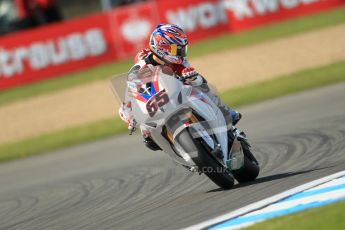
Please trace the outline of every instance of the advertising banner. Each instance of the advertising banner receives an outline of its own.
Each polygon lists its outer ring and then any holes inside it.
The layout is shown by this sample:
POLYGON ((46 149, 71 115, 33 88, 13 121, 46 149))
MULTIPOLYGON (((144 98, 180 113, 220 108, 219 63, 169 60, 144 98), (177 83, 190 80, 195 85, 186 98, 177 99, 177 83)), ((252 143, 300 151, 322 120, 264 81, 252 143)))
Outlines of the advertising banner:
POLYGON ((318 12, 345 5, 345 0, 191 0, 187 1, 165 0, 160 0, 126 6, 92 16, 71 20, 8 35, 0 38, 0 90, 6 89, 39 80, 60 76, 94 66, 105 62, 121 60, 132 56, 142 48, 147 47, 150 34, 159 23, 167 23, 176 24, 184 28, 191 42, 198 41, 225 33, 242 31, 271 23, 318 12))
POLYGON ((68 73, 108 61, 118 59, 114 47, 114 42, 108 24, 108 19, 105 15, 101 14, 95 16, 74 20, 17 33, 0 38, 0 90, 19 85, 68 73))
POLYGON ((118 55, 122 58, 131 56, 143 48, 147 47, 150 34, 159 23, 169 23, 178 25, 185 29, 188 35, 189 41, 197 41, 224 33, 229 30, 227 10, 223 1, 215 0, 196 0, 184 1, 164 0, 166 1, 151 2, 144 4, 139 4, 135 7, 131 6, 112 11, 109 15, 112 26, 114 36, 118 55))
POLYGON ((225 33, 229 30, 229 20, 226 7, 224 1, 214 0, 200 0, 178 1, 169 0, 165 1, 158 1, 157 6, 159 10, 159 15, 162 23, 169 23, 178 25, 182 27, 186 32, 188 36, 190 41, 198 41, 210 37, 225 33))
POLYGON ((261 26, 295 17, 302 16, 331 9, 340 6, 345 5, 345 0, 224 0, 225 5, 228 10, 228 14, 230 19, 229 28, 230 32, 237 32, 250 29, 261 26))
POLYGON ((143 4, 139 4, 135 7, 131 6, 121 8, 121 10, 117 10, 111 11, 108 15, 110 22, 110 24, 116 46, 117 55, 121 58, 125 58, 131 56, 135 53, 144 48, 148 46, 148 42, 150 34, 159 22, 159 18, 157 12, 157 6, 152 2, 143 4))

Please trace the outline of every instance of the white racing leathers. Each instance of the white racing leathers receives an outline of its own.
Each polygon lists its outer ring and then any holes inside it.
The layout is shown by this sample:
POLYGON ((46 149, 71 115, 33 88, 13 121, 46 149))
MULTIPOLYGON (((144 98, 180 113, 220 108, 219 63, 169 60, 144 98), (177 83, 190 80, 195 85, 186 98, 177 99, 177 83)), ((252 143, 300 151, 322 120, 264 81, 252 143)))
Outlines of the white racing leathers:
MULTIPOLYGON (((230 108, 226 105, 223 102, 209 87, 206 80, 202 75, 198 74, 194 80, 190 82, 190 85, 200 90, 208 96, 218 107, 223 114, 227 124, 231 124, 234 118, 238 117, 238 112, 230 108)), ((131 106, 128 93, 125 96, 125 100, 119 110, 119 114, 122 119, 123 120, 128 123, 128 128, 132 130, 137 123, 133 121, 133 117, 131 113, 132 109, 131 106)), ((133 71, 139 71, 145 68, 155 68, 151 65, 146 63, 145 60, 141 60, 130 69, 129 74, 133 71)), ((140 128, 144 137, 148 136, 149 132, 145 128, 144 126, 140 126, 140 128)), ((184 61, 183 65, 186 67, 190 66, 188 62, 184 61)))

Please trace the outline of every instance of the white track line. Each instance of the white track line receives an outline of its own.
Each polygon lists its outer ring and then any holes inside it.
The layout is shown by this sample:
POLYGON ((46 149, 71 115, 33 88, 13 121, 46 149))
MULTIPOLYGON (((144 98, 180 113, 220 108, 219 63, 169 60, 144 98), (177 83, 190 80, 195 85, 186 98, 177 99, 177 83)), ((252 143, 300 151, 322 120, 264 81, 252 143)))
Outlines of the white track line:
POLYGON ((283 199, 306 190, 327 182, 345 175, 345 171, 342 171, 331 175, 302 185, 265 199, 246 206, 244 207, 223 215, 214 218, 198 224, 186 228, 183 230, 189 230, 202 229, 216 224, 236 217, 241 216, 252 211, 256 210, 283 199))

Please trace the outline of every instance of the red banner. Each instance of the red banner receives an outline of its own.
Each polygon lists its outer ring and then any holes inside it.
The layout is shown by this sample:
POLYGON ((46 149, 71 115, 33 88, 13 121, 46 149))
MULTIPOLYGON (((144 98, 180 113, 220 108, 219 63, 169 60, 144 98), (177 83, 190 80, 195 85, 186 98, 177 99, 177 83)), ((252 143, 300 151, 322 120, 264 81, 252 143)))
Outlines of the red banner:
POLYGON ((6 36, 0 39, 0 90, 11 87, 28 83, 30 82, 61 75, 93 66, 97 64, 116 59, 117 57, 114 51, 114 43, 110 32, 106 15, 101 14, 95 16, 69 21, 27 31, 21 32, 6 36))
POLYGON ((232 32, 237 32, 269 24, 275 22, 306 15, 318 12, 323 11, 343 5, 345 5, 345 0, 225 0, 225 5, 228 10, 229 17, 231 18, 229 26, 229 30, 232 32))
POLYGON ((176 24, 184 28, 190 41, 196 41, 227 32, 229 23, 227 11, 223 2, 218 0, 200 0, 180 1, 166 0, 164 1, 159 1, 155 4, 152 2, 140 5, 125 7, 120 10, 116 10, 109 14, 113 25, 115 39, 118 55, 123 58, 128 57, 132 55, 139 50, 148 46, 148 40, 151 33, 158 23, 167 23, 176 24))
POLYGON ((141 49, 147 46, 150 33, 158 23, 170 23, 179 25, 185 29, 190 41, 197 41, 232 31, 241 31, 270 23, 317 12, 340 6, 345 4, 345 0, 222 0, 193 0, 185 1, 166 0, 132 5, 116 9, 109 12, 56 24, 18 33, 13 34, 0 38, 0 90, 39 80, 63 75, 109 61, 122 59, 133 55, 141 49))
POLYGON ((178 1, 174 1, 170 0, 168 1, 160 1, 156 4, 158 4, 160 18, 162 23, 169 23, 176 24, 184 28, 188 36, 190 41, 198 41, 210 37, 217 35, 222 34, 228 31, 229 20, 228 17, 224 2, 217 0, 200 0, 178 1))
POLYGON ((149 2, 150 3, 140 4, 135 7, 131 6, 121 8, 121 10, 115 10, 109 13, 109 17, 112 24, 112 28, 117 50, 117 54, 122 58, 125 58, 131 56, 135 53, 144 48, 148 46, 148 40, 151 33, 159 22, 156 4, 149 2))

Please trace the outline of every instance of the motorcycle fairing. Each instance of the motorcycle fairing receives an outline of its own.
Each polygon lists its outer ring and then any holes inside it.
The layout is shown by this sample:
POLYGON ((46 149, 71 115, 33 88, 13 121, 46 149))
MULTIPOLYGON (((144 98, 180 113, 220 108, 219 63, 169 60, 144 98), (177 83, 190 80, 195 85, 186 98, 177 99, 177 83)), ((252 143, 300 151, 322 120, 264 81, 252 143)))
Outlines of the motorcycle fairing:
MULTIPOLYGON (((173 137, 177 136, 179 132, 187 127, 191 129, 208 144, 211 149, 214 149, 217 144, 220 144, 223 155, 223 163, 225 166, 228 156, 228 149, 227 126, 223 115, 219 109, 210 98, 199 90, 188 85, 184 85, 181 81, 177 80, 174 76, 164 73, 161 68, 155 67, 150 79, 151 83, 150 98, 163 90, 165 90, 169 98, 169 103, 164 105, 152 116, 149 115, 146 105, 148 96, 144 96, 137 91, 132 93, 130 98, 132 106, 133 117, 144 127, 150 131, 152 137, 161 148, 170 155, 176 155, 171 148, 171 144, 167 139, 162 136, 162 128, 171 117, 184 109, 188 108, 200 115, 209 125, 212 129, 208 130, 199 122, 192 122, 181 124, 179 128, 174 130, 173 137), (210 141, 212 133, 215 135, 218 143, 210 141)), ((192 159, 194 153, 184 153, 190 155, 192 159)), ((188 163, 188 157, 183 157, 188 163)), ((148 81, 142 83, 148 83, 148 81)), ((132 89, 134 88, 132 84, 132 89)))

